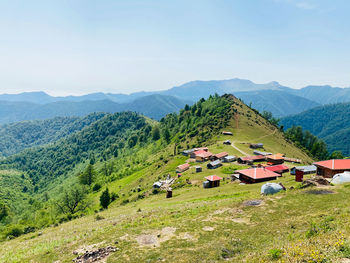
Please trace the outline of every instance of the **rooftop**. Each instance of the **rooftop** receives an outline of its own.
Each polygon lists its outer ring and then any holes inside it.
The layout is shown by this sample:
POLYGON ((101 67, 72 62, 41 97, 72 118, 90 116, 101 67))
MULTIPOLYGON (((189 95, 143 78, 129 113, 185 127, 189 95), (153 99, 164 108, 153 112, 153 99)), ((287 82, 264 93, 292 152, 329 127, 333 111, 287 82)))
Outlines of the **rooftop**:
POLYGON ((350 169, 350 159, 333 159, 331 160, 327 160, 313 163, 315 164, 313 165, 324 167, 333 170, 337 170, 350 169))
POLYGON ((271 171, 264 168, 253 168, 251 169, 237 170, 236 173, 238 173, 254 179, 272 178, 276 177, 280 177, 281 175, 271 171))
POLYGON ((208 176, 204 178, 207 179, 209 181, 217 181, 222 180, 222 178, 218 176, 214 175, 210 175, 212 176, 208 176))
POLYGON ((273 172, 287 170, 289 170, 289 167, 285 165, 275 165, 273 166, 269 166, 264 169, 266 169, 273 172))

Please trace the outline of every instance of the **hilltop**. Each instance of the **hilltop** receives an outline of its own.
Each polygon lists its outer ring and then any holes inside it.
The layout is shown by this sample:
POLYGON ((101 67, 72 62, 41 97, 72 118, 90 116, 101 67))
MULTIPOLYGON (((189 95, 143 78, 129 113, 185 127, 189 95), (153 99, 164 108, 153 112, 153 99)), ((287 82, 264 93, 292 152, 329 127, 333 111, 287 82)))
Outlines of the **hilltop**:
MULTIPOLYGON (((199 261, 214 261, 226 258, 233 260, 249 259, 253 262, 263 254, 267 262, 269 250, 285 244, 286 238, 280 239, 267 230, 278 229, 284 236, 290 235, 289 230, 281 227, 289 221, 289 214, 293 213, 298 220, 294 220, 296 229, 301 233, 308 228, 308 224, 299 220, 306 215, 300 204, 302 190, 288 191, 273 198, 259 196, 261 184, 241 185, 229 179, 234 170, 247 167, 239 164, 227 164, 215 170, 206 169, 206 163, 200 164, 204 172, 194 173, 195 163, 175 181, 173 198, 165 199, 164 193, 152 190, 153 183, 170 175, 176 177, 175 168, 189 159, 180 153, 192 147, 207 146, 212 153, 226 152, 231 155, 242 156, 254 153, 249 147, 250 143, 263 143, 266 151, 284 154, 289 157, 301 159, 304 165, 311 163, 312 159, 292 143, 285 140, 283 133, 258 113, 233 96, 214 96, 181 110, 179 114, 170 114, 158 123, 133 113, 108 114, 85 128, 50 145, 29 149, 2 162, 2 176, 18 173, 19 184, 28 184, 28 191, 21 196, 16 195, 16 202, 20 203, 21 199, 30 201, 21 210, 28 211, 23 214, 12 206, 12 217, 11 230, 27 226, 27 234, 0 244, 1 260, 8 262, 28 262, 34 259, 40 262, 53 261, 69 262, 77 256, 72 253, 77 250, 95 246, 116 246, 122 251, 111 254, 108 262, 130 261, 135 262, 153 261, 159 258, 169 263, 175 259, 180 262, 199 261), (55 205, 66 190, 79 183, 79 178, 89 164, 93 166, 96 174, 93 184, 87 186, 89 205, 88 210, 72 215, 60 214, 55 205), (213 174, 226 178, 219 188, 202 189, 203 177, 213 174), (115 197, 108 210, 99 212, 99 197, 106 186, 115 197), (252 199, 258 199, 261 204, 257 207, 241 204, 252 199), (224 145, 223 141, 229 138, 234 145, 224 145), (234 134, 228 137, 222 134, 223 129, 234 134), (261 236, 251 235, 259 230, 263 232, 261 236), (92 190, 96 184, 102 185, 98 190, 92 190)), ((318 212, 331 206, 330 196, 317 201, 318 212), (319 208, 323 199, 329 200, 327 207, 319 208)), ((288 187, 297 185, 292 177, 287 175, 278 180, 288 187)), ((302 206, 310 206, 314 197, 304 199, 302 206)), ((296 243, 300 236, 296 233, 292 238, 296 243)), ((3 227, 5 235, 10 227, 3 227)), ((346 192, 339 190, 344 197, 346 192)))

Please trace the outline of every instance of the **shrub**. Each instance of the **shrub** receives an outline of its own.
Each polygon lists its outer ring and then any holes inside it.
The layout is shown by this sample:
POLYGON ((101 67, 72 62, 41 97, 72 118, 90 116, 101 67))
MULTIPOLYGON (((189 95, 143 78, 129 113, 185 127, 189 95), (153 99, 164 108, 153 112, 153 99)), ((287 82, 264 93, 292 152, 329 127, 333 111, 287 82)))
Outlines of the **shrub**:
POLYGON ((284 252, 280 249, 270 249, 268 253, 271 259, 276 260, 280 259, 282 256, 282 252, 284 252))
POLYGON ((6 233, 6 237, 18 237, 23 234, 24 234, 22 227, 17 225, 14 225, 10 227, 9 228, 6 233))
POLYGON ((101 189, 101 185, 98 183, 94 184, 94 185, 92 189, 94 192, 99 191, 101 189))

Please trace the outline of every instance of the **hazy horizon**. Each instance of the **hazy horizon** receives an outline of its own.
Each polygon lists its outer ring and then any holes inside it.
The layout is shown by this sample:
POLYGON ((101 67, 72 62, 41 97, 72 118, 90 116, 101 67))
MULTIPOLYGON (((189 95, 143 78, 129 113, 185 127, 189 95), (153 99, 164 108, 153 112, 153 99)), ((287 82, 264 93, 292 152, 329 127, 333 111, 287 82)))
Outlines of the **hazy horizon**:
POLYGON ((188 1, 180 0, 175 2, 155 0, 103 1, 80 0, 76 1, 46 1, 42 0, 30 1, 0 1, 0 76, 1 94, 6 93, 10 94, 33 91, 42 91, 55 96, 78 95, 98 92, 127 94, 140 91, 164 90, 193 80, 230 79, 235 77, 251 80, 256 83, 266 83, 275 81, 292 88, 299 88, 309 85, 329 85, 339 87, 350 87, 350 75, 347 70, 350 66, 349 34, 347 33, 350 23, 347 17, 350 3, 344 0, 331 1, 301 0, 263 0, 249 1, 241 0, 227 1, 194 0, 188 1))

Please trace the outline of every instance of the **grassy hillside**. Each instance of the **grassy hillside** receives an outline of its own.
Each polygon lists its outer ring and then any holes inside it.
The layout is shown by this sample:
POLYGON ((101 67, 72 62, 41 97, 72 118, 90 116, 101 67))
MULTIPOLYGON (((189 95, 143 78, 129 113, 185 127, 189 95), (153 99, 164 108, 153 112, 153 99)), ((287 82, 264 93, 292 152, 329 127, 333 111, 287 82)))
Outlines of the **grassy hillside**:
MULTIPOLYGON (((173 114, 169 115, 158 124, 153 122, 152 132, 147 140, 143 143, 138 140, 135 145, 116 157, 109 155, 105 160, 97 155, 101 148, 97 148, 94 167, 98 173, 95 182, 104 185, 100 190, 94 191, 88 190, 89 208, 82 217, 66 223, 54 218, 57 213, 49 203, 56 201, 65 188, 50 191, 48 203, 42 205, 38 210, 46 219, 48 215, 53 216, 52 226, 0 243, 0 260, 4 262, 55 262, 69 262, 76 257, 74 250, 83 250, 95 247, 117 246, 121 250, 111 254, 107 262, 152 262, 156 261, 171 262, 214 262, 226 259, 235 262, 245 260, 250 262, 271 260, 271 249, 281 249, 287 252, 287 246, 294 244, 302 247, 304 253, 313 246, 313 239, 307 239, 305 234, 310 228, 309 223, 313 220, 318 224, 323 224, 323 214, 328 212, 330 208, 338 199, 345 200, 347 193, 345 188, 336 189, 337 194, 318 196, 306 194, 301 190, 291 190, 273 197, 260 197, 261 184, 251 185, 241 185, 229 179, 229 174, 236 169, 246 167, 236 164, 226 164, 217 170, 208 170, 204 162, 202 173, 195 173, 192 167, 178 178, 173 186, 174 197, 166 200, 164 192, 157 193, 152 190, 152 183, 167 176, 175 177, 175 167, 185 162, 187 158, 178 153, 183 149, 199 146, 208 146, 210 151, 217 153, 223 151, 236 155, 252 154, 249 143, 263 142, 267 151, 284 153, 289 157, 301 158, 305 164, 313 162, 305 153, 284 139, 284 135, 266 120, 233 96, 211 97, 206 101, 202 100, 196 104, 181 111, 179 115, 173 114), (99 198, 106 185, 117 197, 107 210, 99 212, 99 198), (203 189, 202 184, 205 176, 213 174, 226 178, 219 188, 203 189), (260 206, 249 206, 243 202, 254 199, 263 200, 260 206), (103 167, 112 165, 114 169, 110 175, 104 175, 103 167), (223 129, 232 131, 234 135, 227 137, 220 134, 223 129), (235 146, 223 145, 223 141, 229 138, 235 146), (156 135, 156 126, 160 131, 160 140, 156 135), (175 156, 173 151, 176 142, 177 148, 175 156)), ((67 171, 61 184, 66 187, 75 183, 77 179, 74 175, 78 169, 83 169, 88 164, 83 161, 71 172, 67 171)), ((324 235, 330 235, 343 228, 338 226, 326 233, 321 232, 314 237, 320 244, 316 250, 323 252, 326 245, 324 235)), ((289 175, 279 180, 288 186, 299 187, 289 175)), ((342 219, 343 211, 332 220, 332 225, 342 219)), ((327 243, 339 240, 327 236, 327 243)), ((95 128, 99 125, 93 125, 95 132, 105 130, 95 128)), ((26 166, 15 166, 19 169, 27 170, 26 166)), ((42 197, 41 193, 34 195, 34 199, 42 197)), ((332 251, 331 257, 339 255, 332 251)), ((344 200, 338 207, 345 206, 344 200)), ((88 129, 81 133, 89 134, 88 129)), ((44 151, 44 156, 51 156, 44 151)), ((295 253, 292 249, 287 253, 295 253)))
POLYGON ((312 133, 325 141, 330 151, 338 150, 343 152, 344 155, 350 155, 350 148, 349 144, 350 132, 350 127, 349 123, 350 119, 349 115, 350 109, 350 103, 340 103, 338 104, 334 104, 323 106, 308 110, 299 114, 291 116, 281 119, 281 123, 286 128, 293 126, 301 126, 304 130, 308 130, 312 133))

